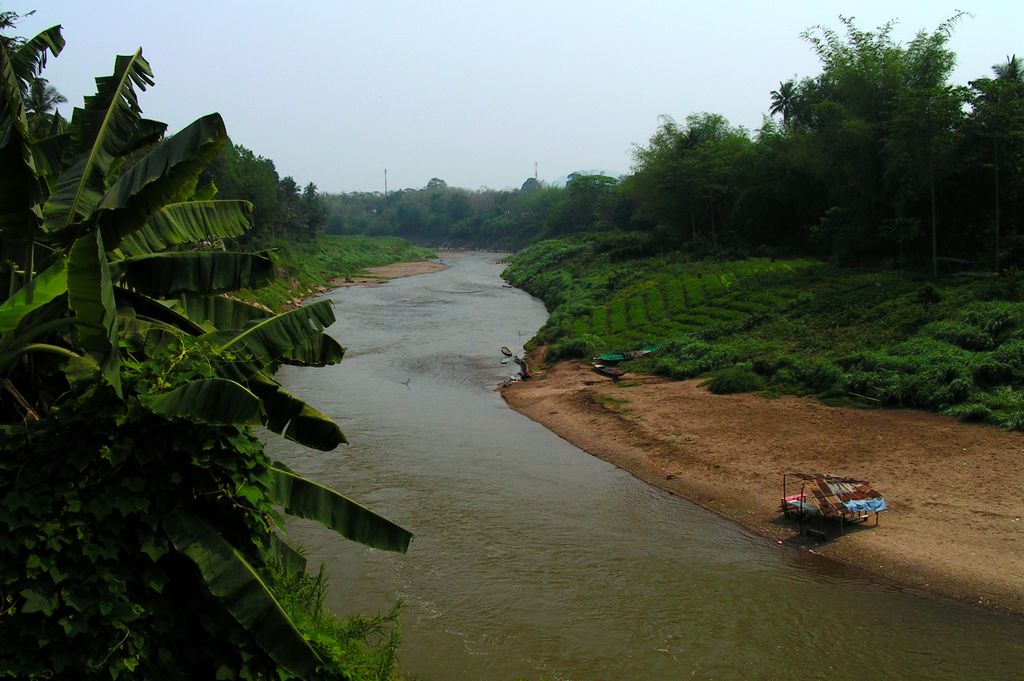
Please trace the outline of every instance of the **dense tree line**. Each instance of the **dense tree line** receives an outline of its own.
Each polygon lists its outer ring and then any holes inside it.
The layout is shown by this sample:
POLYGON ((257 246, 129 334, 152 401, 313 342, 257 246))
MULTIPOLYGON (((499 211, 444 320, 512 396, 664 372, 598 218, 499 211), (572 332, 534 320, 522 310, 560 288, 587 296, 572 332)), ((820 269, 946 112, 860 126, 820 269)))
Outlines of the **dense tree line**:
POLYGON ((466 246, 516 248, 540 239, 590 231, 605 231, 618 228, 623 204, 618 180, 604 175, 573 173, 564 188, 545 185, 530 177, 519 190, 469 190, 448 187, 443 180, 434 177, 422 190, 408 189, 384 194, 373 192, 324 195, 329 212, 328 233, 396 235, 427 243, 466 246))
POLYGON ((311 182, 301 188, 292 176, 280 177, 273 161, 257 154, 242 145, 230 143, 223 148, 219 154, 205 170, 204 176, 216 185, 221 196, 251 201, 254 208, 254 228, 250 238, 257 241, 271 237, 309 239, 324 231, 327 220, 327 209, 315 183, 311 182))
POLYGON ((842 17, 840 31, 818 26, 802 34, 819 58, 823 69, 817 76, 783 82, 771 93, 770 108, 760 129, 752 133, 713 113, 694 113, 680 122, 666 116, 647 144, 635 149, 633 173, 621 179, 582 175, 573 177, 564 189, 544 186, 530 179, 517 191, 466 191, 433 181, 421 190, 327 196, 329 232, 395 234, 426 242, 513 247, 543 238, 587 231, 628 230, 648 234, 647 249, 681 248, 699 252, 811 253, 841 263, 886 262, 936 271, 945 264, 991 270, 1024 264, 1024 73, 1020 59, 1013 55, 963 86, 949 82, 956 56, 947 46, 959 14, 930 32, 922 31, 906 44, 895 41, 892 22, 868 32, 842 17))

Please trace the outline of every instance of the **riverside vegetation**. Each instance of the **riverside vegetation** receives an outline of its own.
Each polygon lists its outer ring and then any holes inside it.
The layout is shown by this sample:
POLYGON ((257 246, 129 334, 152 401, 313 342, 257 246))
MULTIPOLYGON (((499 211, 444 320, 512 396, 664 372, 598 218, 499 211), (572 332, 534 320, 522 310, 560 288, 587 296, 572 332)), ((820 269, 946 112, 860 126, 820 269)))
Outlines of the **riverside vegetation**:
POLYGON ((264 305, 278 311, 287 301, 310 294, 333 279, 356 275, 367 268, 395 263, 435 257, 436 253, 430 249, 414 246, 404 239, 391 237, 338 236, 321 234, 311 239, 290 239, 282 236, 262 241, 274 263, 276 276, 264 286, 254 290, 244 289, 237 293, 240 298, 264 305))
POLYGON ((258 424, 308 446, 327 450, 344 440, 336 424, 276 384, 272 371, 282 363, 316 366, 340 361, 344 350, 323 332, 334 316, 325 302, 273 316, 265 310, 307 292, 326 275, 422 254, 403 245, 329 239, 320 233, 404 236, 421 242, 516 248, 545 239, 517 255, 505 276, 545 301, 553 315, 534 343, 547 343, 552 359, 659 343, 658 353, 631 366, 677 378, 708 375, 711 389, 801 393, 866 404, 923 407, 1021 429, 1024 352, 1020 273, 1024 260, 1024 73, 1015 55, 965 85, 948 82, 955 56, 946 45, 959 16, 901 45, 890 22, 871 33, 842 18, 843 32, 816 26, 803 35, 823 63, 820 75, 780 83, 762 127, 753 134, 710 112, 665 119, 623 179, 576 173, 562 189, 527 180, 519 190, 467 192, 434 178, 421 190, 326 196, 277 173, 273 162, 229 141, 220 116, 206 116, 169 138, 162 124, 142 117, 137 96, 154 78, 141 52, 121 57, 68 122, 51 107, 59 99, 40 74, 65 44, 58 26, 28 40, 7 36, 18 15, 0 11, 0 414, 0 661, 0 675, 22 678, 394 678, 396 614, 340 622, 323 612, 323 572, 311 576, 282 536, 282 511, 320 521, 349 538, 384 549, 405 550, 408 532, 267 458, 249 427, 258 424), (988 272, 989 278, 941 276, 952 268, 988 272))
POLYGON ((531 177, 516 191, 466 191, 433 178, 425 187, 380 194, 327 195, 327 230, 332 233, 398 235, 429 243, 517 249, 540 240, 591 232, 645 232, 653 238, 631 242, 636 258, 681 250, 689 255, 811 257, 842 265, 929 272, 935 276, 957 270, 997 272, 1024 265, 1024 71, 1020 58, 993 54, 994 70, 961 84, 949 81, 957 57, 947 46, 958 22, 970 19, 959 13, 933 31, 920 31, 905 43, 896 41, 893 22, 867 32, 845 17, 840 30, 813 26, 802 35, 821 62, 820 74, 783 82, 765 98, 770 109, 755 132, 731 124, 720 114, 696 111, 680 122, 667 115, 647 144, 636 146, 632 171, 620 178, 582 173, 571 174, 565 188, 547 186, 531 177))
POLYGON ((549 359, 658 344, 661 350, 630 368, 680 378, 709 375, 711 389, 807 394, 871 405, 920 407, 1013 429, 1024 427, 1024 340, 1021 280, 1024 252, 1024 65, 1014 54, 964 85, 949 82, 957 57, 947 46, 957 24, 970 18, 959 12, 932 31, 919 31, 905 44, 894 39, 894 21, 868 32, 842 17, 840 30, 815 25, 801 35, 822 63, 819 75, 781 82, 770 94, 770 111, 754 135, 714 113, 692 113, 681 123, 667 116, 646 145, 635 148, 633 172, 621 178, 578 174, 562 190, 529 180, 517 192, 470 192, 449 188, 437 177, 424 188, 386 195, 327 196, 329 229, 346 232, 410 234, 426 240, 458 242, 480 238, 515 246, 534 243, 512 259, 506 279, 544 300, 552 316, 533 343, 549 345, 549 359))
POLYGON ((658 345, 655 354, 626 364, 636 371, 649 371, 675 378, 709 376, 711 390, 815 395, 832 400, 851 400, 861 404, 928 408, 969 420, 986 421, 1007 429, 1024 429, 1024 308, 1021 273, 1010 269, 1002 277, 982 279, 951 277, 935 281, 928 277, 872 268, 840 268, 815 259, 692 259, 682 255, 638 259, 631 256, 649 236, 618 233, 542 242, 514 256, 505 274, 508 281, 544 300, 552 315, 531 343, 548 345, 547 360, 658 345))
MULTIPOLYGON (((68 120, 28 105, 47 58, 59 56, 65 43, 59 25, 28 40, 5 35, 19 16, 2 11, 0 20, 0 250, 0 678, 395 678, 396 614, 339 621, 323 611, 324 573, 307 574, 303 556, 286 541, 285 514, 314 520, 355 541, 384 550, 405 552, 412 535, 369 510, 267 458, 251 427, 258 425, 308 447, 328 451, 346 440, 335 422, 280 387, 272 373, 282 364, 316 367, 339 362, 345 350, 323 330, 335 320, 326 300, 277 315, 222 293, 256 289, 276 278, 279 264, 266 252, 226 248, 241 241, 255 222, 252 202, 221 198, 202 172, 229 142, 221 116, 211 113, 169 137, 164 124, 142 117, 137 95, 155 82, 141 51, 116 58, 112 74, 96 79, 97 89, 68 120)), ((320 265, 340 267, 404 257, 392 242, 356 259, 351 251, 366 244, 348 241, 320 265)), ((302 272, 319 277, 312 262, 302 272)))

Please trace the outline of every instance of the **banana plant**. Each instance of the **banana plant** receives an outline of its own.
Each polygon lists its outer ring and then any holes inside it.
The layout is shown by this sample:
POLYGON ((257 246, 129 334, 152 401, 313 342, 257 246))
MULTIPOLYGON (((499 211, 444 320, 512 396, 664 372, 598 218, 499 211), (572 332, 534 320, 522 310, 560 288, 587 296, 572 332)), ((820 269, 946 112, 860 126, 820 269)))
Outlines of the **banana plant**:
MULTIPOLYGON (((72 116, 67 127, 42 140, 31 137, 21 96, 25 82, 64 46, 58 26, 11 50, 0 41, 0 216, 0 250, 9 276, 0 287, 0 380, 44 420, 48 406, 67 385, 84 379, 109 384, 116 394, 160 418, 215 425, 261 425, 301 444, 327 451, 346 441, 336 422, 284 390, 272 377, 279 364, 322 366, 341 361, 345 349, 325 332, 335 318, 326 300, 277 315, 222 295, 240 288, 255 288, 273 278, 273 264, 267 254, 210 250, 207 246, 241 235, 251 227, 252 205, 245 201, 215 200, 215 188, 196 189, 198 176, 228 140, 220 115, 206 115, 168 138, 164 124, 142 118, 137 93, 154 84, 153 74, 141 51, 116 58, 113 74, 96 79, 97 89, 72 116), (122 387, 122 352, 142 353, 191 340, 206 344, 214 374, 136 396, 122 387), (64 367, 41 376, 44 356, 64 367)), ((186 499, 160 522, 174 548, 195 563, 207 590, 252 635, 275 662, 301 678, 313 674, 322 661, 277 604, 260 573, 260 566, 285 555, 287 564, 302 564, 294 550, 277 536, 262 555, 235 546, 186 499)), ((348 539, 383 550, 405 552, 413 535, 351 500, 275 464, 271 468, 271 497, 287 513, 321 522, 348 539)))

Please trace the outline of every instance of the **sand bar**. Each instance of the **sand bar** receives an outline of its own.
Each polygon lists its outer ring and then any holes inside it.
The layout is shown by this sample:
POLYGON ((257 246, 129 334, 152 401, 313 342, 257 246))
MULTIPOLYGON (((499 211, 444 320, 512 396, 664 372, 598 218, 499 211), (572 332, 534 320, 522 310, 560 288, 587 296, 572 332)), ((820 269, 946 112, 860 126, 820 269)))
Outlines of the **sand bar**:
POLYGON ((982 425, 960 423, 952 418, 913 410, 868 410, 829 407, 813 399, 793 397, 769 399, 750 394, 715 395, 702 388, 699 381, 670 381, 656 377, 627 375, 618 385, 581 363, 561 361, 529 381, 506 386, 501 392, 510 406, 588 452, 621 467, 648 482, 724 516, 767 538, 864 568, 905 585, 1002 611, 1024 614, 1024 434, 982 425), (781 479, 784 471, 837 474, 866 480, 885 495, 891 510, 881 516, 879 528, 860 526, 826 543, 799 536, 796 524, 780 520, 781 479))
POLYGON ((438 258, 393 263, 381 266, 366 268, 364 276, 350 277, 336 277, 328 281, 328 287, 337 287, 375 285, 394 279, 432 273, 448 269, 444 261, 458 258, 467 255, 469 251, 451 250, 437 250, 438 258))

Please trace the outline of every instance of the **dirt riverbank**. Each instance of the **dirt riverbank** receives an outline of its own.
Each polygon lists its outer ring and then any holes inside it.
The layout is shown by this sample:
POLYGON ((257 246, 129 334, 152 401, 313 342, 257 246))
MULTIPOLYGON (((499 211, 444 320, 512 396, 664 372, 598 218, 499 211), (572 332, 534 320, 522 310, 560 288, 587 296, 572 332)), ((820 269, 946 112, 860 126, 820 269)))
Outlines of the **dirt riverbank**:
POLYGON ((452 251, 438 250, 438 259, 432 259, 394 263, 382 266, 366 268, 366 275, 354 277, 338 277, 328 281, 328 287, 339 287, 363 285, 377 285, 393 279, 432 273, 448 268, 444 261, 462 257, 468 253, 464 251, 452 251))
POLYGON ((867 569, 906 585, 1003 611, 1024 614, 1024 436, 920 411, 834 408, 811 399, 792 397, 768 399, 749 394, 715 396, 695 381, 674 382, 654 377, 627 375, 618 385, 580 363, 561 362, 528 381, 506 386, 501 392, 510 406, 581 448, 624 469, 650 483, 714 511, 773 541, 780 541, 867 569), (886 498, 891 510, 881 515, 879 528, 858 526, 836 539, 823 543, 798 536, 796 524, 781 521, 778 511, 783 471, 837 474, 870 481, 886 498))

